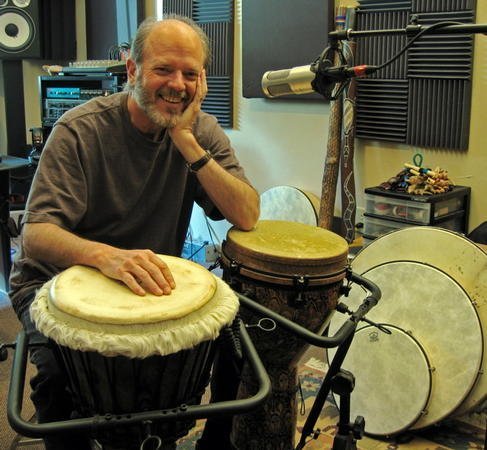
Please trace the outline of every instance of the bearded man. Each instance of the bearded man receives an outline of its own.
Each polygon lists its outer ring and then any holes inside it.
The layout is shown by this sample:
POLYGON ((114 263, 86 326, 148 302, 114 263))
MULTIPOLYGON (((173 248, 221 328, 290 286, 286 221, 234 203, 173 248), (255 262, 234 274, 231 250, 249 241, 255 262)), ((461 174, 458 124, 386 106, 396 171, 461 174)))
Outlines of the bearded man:
MULTIPOLYGON (((22 245, 14 263, 10 280, 10 297, 16 313, 29 334, 37 334, 28 313, 37 289, 65 268, 78 264, 96 268, 108 277, 118 280, 140 297, 148 293, 164 296, 177 287, 169 269, 155 254, 180 255, 188 228, 194 201, 213 219, 226 219, 240 229, 251 230, 259 217, 259 196, 244 174, 227 137, 215 118, 199 110, 207 92, 205 68, 210 55, 207 36, 195 23, 185 17, 173 16, 160 21, 147 19, 139 27, 126 65, 128 79, 125 91, 105 97, 98 97, 66 112, 55 124, 45 144, 29 195, 23 220, 22 245)), ((31 381, 33 401, 39 423, 68 419, 73 409, 65 378, 49 348, 39 347, 31 351, 31 360, 37 365, 37 373, 31 381)), ((72 433, 45 438, 47 450, 90 448, 86 438, 73 439, 72 433)))

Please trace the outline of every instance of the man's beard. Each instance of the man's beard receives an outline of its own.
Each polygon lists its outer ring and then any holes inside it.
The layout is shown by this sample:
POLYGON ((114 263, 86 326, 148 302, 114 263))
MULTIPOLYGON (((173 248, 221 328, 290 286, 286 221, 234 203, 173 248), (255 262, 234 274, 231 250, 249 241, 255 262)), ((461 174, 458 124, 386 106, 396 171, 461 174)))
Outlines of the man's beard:
MULTIPOLYGON (((169 117, 164 116, 158 109, 156 106, 155 101, 150 92, 144 87, 140 76, 137 76, 134 85, 127 84, 126 90, 130 92, 139 106, 156 126, 163 128, 172 128, 176 126, 179 121, 180 113, 168 111, 169 117)), ((171 91, 170 96, 178 96, 179 94, 171 91)), ((155 95, 156 97, 161 93, 156 91, 155 95)))

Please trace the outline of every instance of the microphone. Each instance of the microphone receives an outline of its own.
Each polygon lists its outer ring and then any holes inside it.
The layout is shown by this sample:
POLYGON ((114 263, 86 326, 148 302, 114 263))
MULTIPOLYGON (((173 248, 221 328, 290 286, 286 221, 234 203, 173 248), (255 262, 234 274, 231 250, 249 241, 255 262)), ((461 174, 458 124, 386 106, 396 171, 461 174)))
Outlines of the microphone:
POLYGON ((271 98, 283 95, 296 94, 305 94, 315 92, 311 84, 316 77, 316 73, 311 70, 312 65, 307 65, 287 69, 272 71, 268 71, 264 73, 261 83, 263 92, 266 96, 271 98))
POLYGON ((331 67, 329 66, 323 67, 318 64, 314 63, 306 66, 300 66, 289 69, 285 69, 265 72, 261 81, 262 90, 267 97, 272 98, 284 95, 297 94, 305 94, 317 92, 329 99, 336 83, 347 81, 353 77, 363 77, 378 70, 377 66, 362 65, 350 67, 344 65, 331 67))

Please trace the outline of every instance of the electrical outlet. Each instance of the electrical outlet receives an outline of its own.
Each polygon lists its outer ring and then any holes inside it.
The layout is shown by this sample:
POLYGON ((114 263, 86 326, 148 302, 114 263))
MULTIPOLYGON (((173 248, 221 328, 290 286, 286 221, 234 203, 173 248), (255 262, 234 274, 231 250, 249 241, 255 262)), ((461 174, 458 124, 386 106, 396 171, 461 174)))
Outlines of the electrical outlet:
POLYGON ((215 262, 220 255, 220 249, 218 245, 214 244, 207 244, 205 248, 205 258, 206 262, 215 262))

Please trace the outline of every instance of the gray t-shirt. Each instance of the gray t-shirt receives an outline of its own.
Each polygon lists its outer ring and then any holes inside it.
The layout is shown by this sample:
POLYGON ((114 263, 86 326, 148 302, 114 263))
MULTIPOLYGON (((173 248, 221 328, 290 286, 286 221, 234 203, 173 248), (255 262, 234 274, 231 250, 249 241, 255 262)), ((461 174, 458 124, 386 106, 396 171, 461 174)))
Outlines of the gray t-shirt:
MULTIPOLYGON (((127 106, 128 93, 119 93, 106 97, 99 97, 65 113, 54 126, 43 150, 38 168, 35 174, 25 211, 24 222, 40 222, 53 223, 82 237, 126 249, 150 249, 160 254, 180 255, 189 223, 194 200, 198 203, 211 218, 222 219, 221 215, 211 202, 194 175, 188 171, 185 161, 166 132, 159 140, 153 140, 139 131, 131 124, 127 106)), ((21 247, 13 265, 10 281, 10 298, 19 316, 27 306, 23 299, 63 269, 26 257, 21 247)), ((200 145, 211 153, 216 161, 232 174, 248 183, 243 170, 236 159, 227 137, 213 116, 200 112, 194 126, 194 133, 200 145)))

